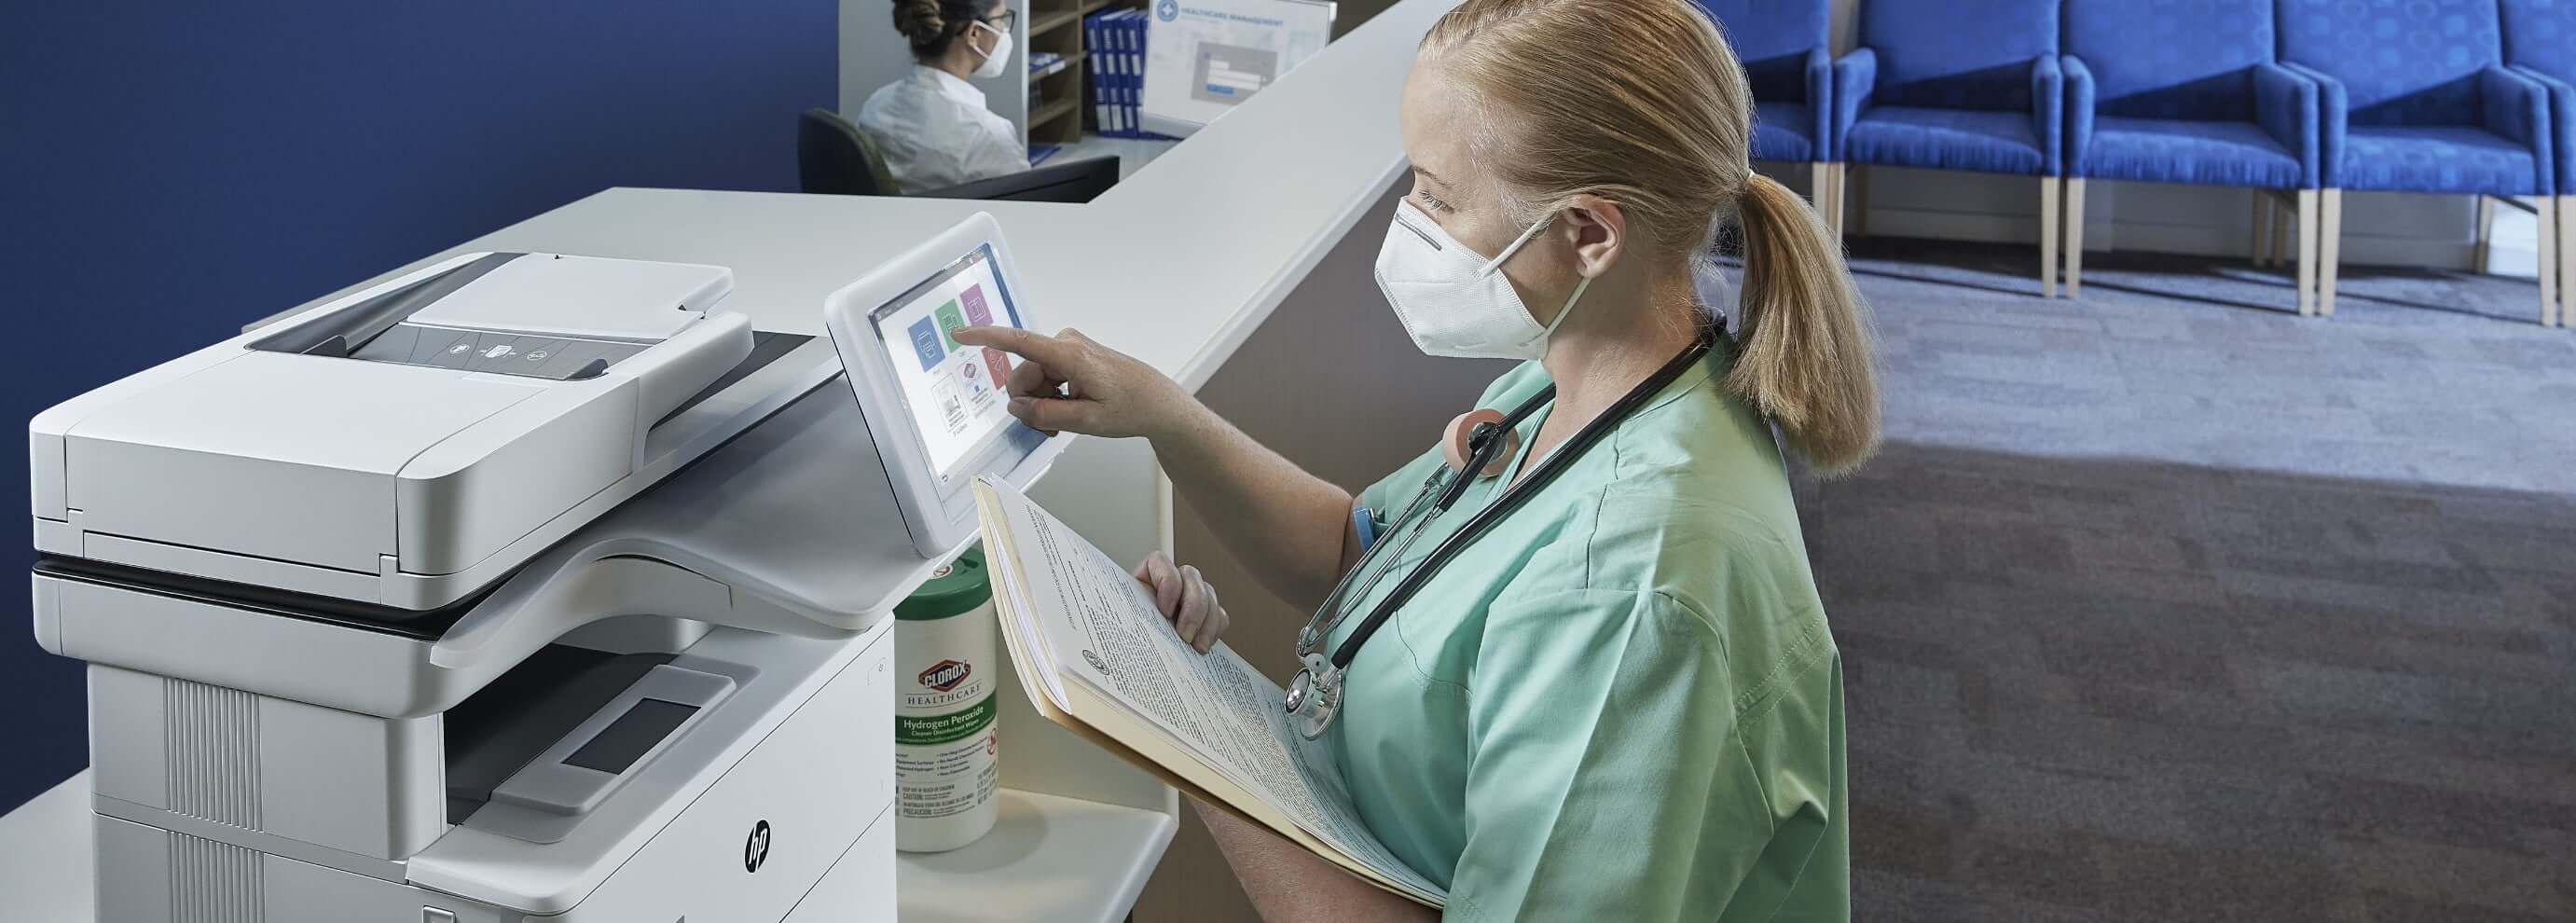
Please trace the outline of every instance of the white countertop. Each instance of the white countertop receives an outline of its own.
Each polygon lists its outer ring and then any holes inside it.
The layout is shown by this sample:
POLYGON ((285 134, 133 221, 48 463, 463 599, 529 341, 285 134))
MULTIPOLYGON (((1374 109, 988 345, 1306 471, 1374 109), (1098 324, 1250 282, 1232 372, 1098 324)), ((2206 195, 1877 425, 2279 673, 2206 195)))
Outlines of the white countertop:
MULTIPOLYGON (((1311 58, 1293 73, 1086 205, 613 188, 434 255, 396 272, 477 250, 520 250, 720 264, 735 270, 736 289, 720 306, 749 314, 762 327, 819 335, 822 299, 877 263, 980 209, 994 213, 1021 264, 1026 307, 1042 327, 1075 327, 1164 371, 1194 390, 1204 383, 1334 244, 1355 227, 1403 169, 1396 105, 1419 37, 1452 0, 1405 0, 1311 58)), ((1173 833, 1172 814, 1007 790, 1002 824, 989 839, 951 854, 903 857, 899 878, 905 921, 1116 920, 1131 905, 1173 833)), ((0 921, 85 921, 92 916, 90 786, 85 772, 0 819, 0 921)))
MULTIPOLYGON (((975 843, 943 854, 898 853, 898 919, 903 923, 1118 923, 1136 900, 1177 828, 1175 818, 1165 813, 1005 789, 996 829, 975 843)), ((68 923, 95 919, 90 775, 84 771, 0 820, 0 923, 68 923)))
POLYGON ((747 313, 761 327, 819 335, 822 298, 885 259, 978 210, 994 213, 1021 264, 1028 308, 1044 325, 1075 327, 1197 388, 1332 246, 1363 219, 1403 168, 1397 100, 1420 37, 1451 0, 1405 0, 1318 53, 1299 68, 1087 205, 622 188, 608 190, 425 258, 400 272, 473 251, 529 251, 719 264, 734 270, 736 287, 719 308, 747 313))
POLYGON ((1178 826, 1171 814, 1004 788, 999 819, 994 830, 973 844, 941 854, 898 853, 898 912, 900 923, 1023 923, 1027 921, 1061 921, 1065 923, 1120 923, 1141 893, 1178 826))

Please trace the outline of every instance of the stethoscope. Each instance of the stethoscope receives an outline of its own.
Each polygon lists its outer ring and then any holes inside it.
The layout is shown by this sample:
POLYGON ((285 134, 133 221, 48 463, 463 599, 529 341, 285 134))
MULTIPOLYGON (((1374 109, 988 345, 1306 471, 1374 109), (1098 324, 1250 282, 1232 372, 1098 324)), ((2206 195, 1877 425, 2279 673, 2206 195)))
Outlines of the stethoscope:
POLYGON ((1713 348, 1718 326, 1704 323, 1693 343, 1582 428, 1535 469, 1432 550, 1368 614, 1339 647, 1326 652, 1326 640, 1348 614, 1347 601, 1365 598, 1393 563, 1481 478, 1499 474, 1507 454, 1517 447, 1516 427, 1554 400, 1553 384, 1506 414, 1483 408, 1452 421, 1449 462, 1434 471, 1387 529, 1340 580, 1299 633, 1296 652, 1303 666, 1286 690, 1284 708, 1304 738, 1318 739, 1337 717, 1346 669, 1366 641, 1397 609, 1471 543, 1567 469, 1630 414, 1686 372, 1713 348), (1455 447, 1463 428, 1464 452, 1455 447))

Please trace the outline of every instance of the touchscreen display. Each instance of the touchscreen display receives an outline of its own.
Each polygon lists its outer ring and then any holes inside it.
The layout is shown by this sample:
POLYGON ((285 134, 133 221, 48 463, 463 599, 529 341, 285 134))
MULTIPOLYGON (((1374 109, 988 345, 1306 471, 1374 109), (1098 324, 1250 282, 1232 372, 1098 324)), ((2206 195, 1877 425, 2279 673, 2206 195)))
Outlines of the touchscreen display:
POLYGON ((1006 378, 1013 358, 995 348, 963 346, 949 337, 960 326, 1023 326, 996 272, 990 245, 974 250, 926 282, 871 313, 869 318, 884 346, 935 473, 943 480, 953 475, 960 464, 1018 424, 1007 412, 1006 378))

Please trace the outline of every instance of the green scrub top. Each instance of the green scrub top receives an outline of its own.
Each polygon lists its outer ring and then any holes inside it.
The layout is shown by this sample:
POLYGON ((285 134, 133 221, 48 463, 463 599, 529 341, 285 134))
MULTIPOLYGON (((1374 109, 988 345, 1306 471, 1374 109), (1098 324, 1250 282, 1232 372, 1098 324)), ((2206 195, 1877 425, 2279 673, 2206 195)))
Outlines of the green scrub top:
MULTIPOLYGON (((1400 859, 1449 891, 1446 920, 1848 920, 1849 862, 1841 664, 1809 568, 1786 474, 1766 422, 1720 387, 1730 349, 1725 345, 1619 425, 1554 482, 1444 566, 1354 657, 1331 740, 1359 814, 1400 859)), ((1495 498, 1528 458, 1503 475, 1476 483, 1332 634, 1336 647, 1413 564, 1495 498)), ((1435 449, 1360 494, 1359 505, 1384 520, 1397 516, 1442 459, 1435 449)), ((1477 405, 1509 411, 1551 383, 1533 361, 1496 380, 1477 405)), ((1545 417, 1541 411, 1520 428, 1525 446, 1545 417)), ((1402 538, 1382 533, 1375 550, 1388 553, 1402 538)))

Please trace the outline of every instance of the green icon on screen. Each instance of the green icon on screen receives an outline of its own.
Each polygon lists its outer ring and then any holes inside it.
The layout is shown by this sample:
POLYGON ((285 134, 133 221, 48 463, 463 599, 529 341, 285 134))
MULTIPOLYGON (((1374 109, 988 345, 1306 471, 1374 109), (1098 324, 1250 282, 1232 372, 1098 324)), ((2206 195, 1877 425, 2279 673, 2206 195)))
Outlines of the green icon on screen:
POLYGON ((952 300, 939 307, 935 312, 942 336, 951 351, 959 349, 960 345, 949 334, 955 330, 968 325, 961 312, 959 302, 952 300))

